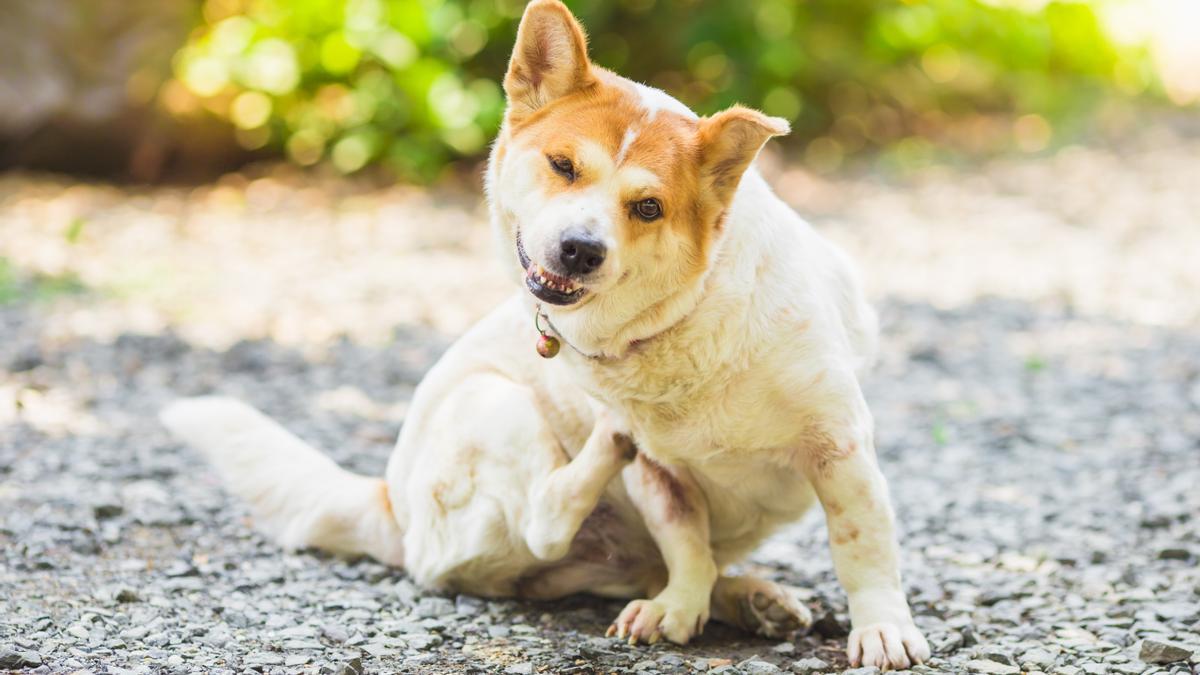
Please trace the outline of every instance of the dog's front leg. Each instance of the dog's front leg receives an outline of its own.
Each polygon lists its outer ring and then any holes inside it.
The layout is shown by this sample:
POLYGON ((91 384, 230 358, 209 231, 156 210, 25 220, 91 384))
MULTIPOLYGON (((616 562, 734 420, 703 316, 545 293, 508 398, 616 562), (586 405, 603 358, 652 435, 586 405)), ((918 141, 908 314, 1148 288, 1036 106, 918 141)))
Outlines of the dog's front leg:
POLYGON ((875 666, 881 669, 904 669, 929 658, 930 652, 927 642, 915 625, 902 589, 898 565, 898 547, 894 527, 894 519, 884 478, 878 467, 872 440, 869 432, 836 442, 837 447, 812 466, 810 477, 825 511, 835 570, 848 596, 852 630, 848 643, 848 655, 853 665, 875 666))
POLYGON ((609 630, 609 635, 628 636, 631 644, 641 640, 652 643, 661 637, 678 644, 685 644, 702 630, 709 617, 711 596, 718 574, 710 546, 708 508, 702 492, 685 469, 661 465, 639 453, 637 460, 625 469, 623 476, 627 491, 639 510, 662 555, 667 571, 666 585, 651 599, 635 600, 626 606, 609 630))

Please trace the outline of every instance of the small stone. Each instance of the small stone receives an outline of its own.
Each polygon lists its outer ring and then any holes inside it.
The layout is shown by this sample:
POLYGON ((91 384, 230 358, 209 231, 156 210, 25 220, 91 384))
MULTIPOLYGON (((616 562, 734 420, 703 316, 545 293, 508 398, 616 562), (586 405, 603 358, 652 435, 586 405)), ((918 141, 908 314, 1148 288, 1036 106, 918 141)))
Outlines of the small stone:
POLYGON ((339 626, 333 625, 326 625, 321 628, 322 635, 327 639, 338 644, 343 644, 349 639, 349 635, 344 629, 339 626))
POLYGON ((510 675, 531 675, 534 671, 534 664, 531 662, 523 662, 509 666, 504 672, 510 675))
POLYGON ((1004 652, 995 650, 986 650, 980 653, 981 658, 1003 664, 1008 665, 1016 665, 1012 657, 1008 654, 1004 652))
POLYGON ((36 368, 44 364, 44 356, 39 346, 35 344, 23 346, 10 360, 8 366, 8 370, 13 373, 25 372, 36 368))
POLYGON ((787 655, 795 652, 795 645, 789 642, 783 642, 772 647, 772 651, 778 654, 787 655))
POLYGON ((199 570, 189 562, 185 561, 177 561, 165 569, 164 573, 167 577, 174 578, 197 576, 199 575, 199 570))
POLYGON ((1189 659, 1193 653, 1189 650, 1174 644, 1150 639, 1146 639, 1142 643, 1139 654, 1139 659, 1146 663, 1163 664, 1173 663, 1189 659))
POLYGON ((825 661, 819 658, 813 657, 808 657, 792 663, 791 668, 792 672, 802 675, 808 675, 812 673, 824 672, 830 670, 831 666, 825 661))
POLYGON ((421 599, 414 610, 414 615, 420 618, 428 618, 441 617, 455 612, 455 603, 446 598, 438 597, 427 597, 421 599))
POLYGON ((724 658, 712 658, 707 660, 707 666, 710 670, 712 669, 724 667, 732 665, 732 659, 724 658))
POLYGON ((656 670, 657 663, 652 660, 645 660, 634 663, 633 670, 637 672, 641 672, 653 670, 656 670))
POLYGON ((1055 663, 1055 656, 1049 652, 1043 649, 1035 648, 1022 653, 1019 660, 1021 665, 1027 669, 1032 670, 1036 669, 1041 670, 1047 669, 1055 663))
POLYGON ((429 633, 404 636, 408 646, 420 650, 424 650, 442 644, 443 640, 440 636, 429 633))
POLYGON ((93 514, 97 520, 104 520, 114 518, 120 516, 124 511, 123 505, 114 503, 104 503, 93 506, 93 514))
POLYGON ((480 599, 472 596, 460 595, 455 598, 455 611, 459 614, 466 616, 474 616, 483 612, 485 608, 485 603, 480 599))
POLYGON ((877 667, 871 666, 863 667, 852 669, 842 671, 842 675, 880 675, 880 671, 877 667))
POLYGON ((0 649, 0 669, 9 670, 13 670, 39 667, 43 664, 43 659, 39 653, 31 651, 8 649, 0 649))
POLYGON ((114 600, 118 603, 130 603, 139 602, 140 598, 134 590, 126 588, 120 588, 114 595, 114 600))
POLYGON ((739 671, 748 675, 769 675, 782 672, 780 668, 772 663, 752 658, 744 661, 738 664, 739 671))
POLYGON ((825 612, 822 616, 815 621, 812 626, 812 631, 821 636, 828 639, 834 639, 846 636, 849 632, 843 624, 839 621, 833 612, 825 612))
POLYGON ((245 663, 252 665, 260 665, 264 666, 273 665, 283 665, 285 660, 282 654, 271 652, 256 652, 248 655, 244 658, 245 663))
POLYGON ((1018 667, 989 660, 977 659, 966 662, 965 667, 968 672, 975 673, 980 673, 986 675, 1019 675, 1021 671, 1018 667))
POLYGON ((1189 549, 1177 547, 1170 547, 1159 550, 1158 558, 1164 560, 1188 560, 1191 556, 1191 552, 1189 549))
POLYGON ((66 633, 82 641, 86 641, 91 637, 86 627, 79 624, 74 624, 66 629, 66 633))
POLYGON ((366 675, 360 658, 355 658, 344 664, 338 671, 336 675, 366 675))
POLYGON ((1107 675, 1110 671, 1109 666, 1105 664, 1095 663, 1089 663, 1091 662, 1080 665, 1083 672, 1089 675, 1107 675))

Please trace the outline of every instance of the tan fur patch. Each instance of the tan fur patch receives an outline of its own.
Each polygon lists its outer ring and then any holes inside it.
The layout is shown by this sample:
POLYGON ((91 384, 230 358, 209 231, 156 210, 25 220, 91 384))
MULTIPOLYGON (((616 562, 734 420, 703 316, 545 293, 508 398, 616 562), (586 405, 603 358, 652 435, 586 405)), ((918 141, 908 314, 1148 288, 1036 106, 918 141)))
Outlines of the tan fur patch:
POLYGON ((387 483, 381 480, 379 483, 379 488, 378 497, 381 502, 384 509, 390 514, 394 514, 393 507, 389 492, 387 483))

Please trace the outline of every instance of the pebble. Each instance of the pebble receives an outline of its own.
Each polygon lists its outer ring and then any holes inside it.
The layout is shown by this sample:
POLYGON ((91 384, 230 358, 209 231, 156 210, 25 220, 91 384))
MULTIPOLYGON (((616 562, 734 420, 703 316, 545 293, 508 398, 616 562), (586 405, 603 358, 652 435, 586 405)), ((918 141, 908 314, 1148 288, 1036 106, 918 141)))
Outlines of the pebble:
POLYGON ((809 657, 792 662, 791 666, 791 671, 800 675, 806 675, 828 671, 832 667, 827 662, 819 658, 813 657, 809 657))
POLYGON ((996 662, 996 661, 976 659, 967 661, 964 665, 967 670, 973 673, 978 673, 986 675, 1019 675, 1021 671, 1019 667, 996 662))
POLYGON ((748 659, 738 664, 738 670, 747 675, 769 675, 782 672, 780 668, 772 663, 755 659, 748 659))
POLYGON ((29 668, 35 668, 42 665, 43 661, 42 656, 38 653, 34 651, 3 648, 0 651, 0 669, 10 669, 15 670, 29 668))
POLYGON ((1139 652, 1139 659, 1147 663, 1158 664, 1168 664, 1188 660, 1192 655, 1192 651, 1176 644, 1155 640, 1147 639, 1142 642, 1139 652))
POLYGON ((1046 650, 1039 648, 1035 648, 1022 653, 1020 656, 1019 661, 1022 666, 1032 670, 1042 670, 1050 668, 1055 663, 1055 656, 1046 650))

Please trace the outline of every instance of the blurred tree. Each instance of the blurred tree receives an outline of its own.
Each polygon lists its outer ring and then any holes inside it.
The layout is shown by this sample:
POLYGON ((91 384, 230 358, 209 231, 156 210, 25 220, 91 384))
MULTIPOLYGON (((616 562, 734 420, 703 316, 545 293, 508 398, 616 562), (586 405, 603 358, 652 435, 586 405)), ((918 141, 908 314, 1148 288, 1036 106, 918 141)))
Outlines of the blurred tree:
MULTIPOLYGON (((194 133, 180 134, 169 117, 156 113, 154 104, 160 85, 171 76, 171 58, 184 42, 196 19, 198 3, 151 0, 40 0, 36 2, 0 1, 0 165, 19 165, 126 175, 141 179, 157 179, 172 153, 191 140, 204 141, 194 133)), ((196 145, 206 154, 222 144, 196 145)))
MULTIPOLYGON (((1030 152, 1048 146, 1065 123, 1081 118, 1106 96, 1143 92, 1153 84, 1143 49, 1117 46, 1104 32, 1094 4, 1069 0, 1007 5, 1001 0, 568 0, 589 30, 593 57, 600 64, 666 90, 704 114, 738 101, 792 120, 795 131, 789 141, 817 168, 835 168, 847 157, 879 147, 902 163, 918 160, 937 146, 979 152, 1014 144, 1030 152)), ((16 3, 18 18, 0 21, 17 45, 20 81, 11 91, 35 91, 16 110, 42 105, 69 111, 82 98, 53 91, 76 91, 40 74, 66 52, 88 67, 112 70, 111 81, 142 97, 148 90, 161 111, 184 125, 222 120, 246 151, 281 151, 301 166, 325 161, 346 174, 379 163, 410 179, 431 180, 454 158, 479 156, 497 127, 503 110, 502 79, 523 0, 201 0, 197 4, 104 0, 46 0, 42 3, 16 3), (163 82, 143 66, 119 66, 141 33, 140 12, 164 6, 198 8, 196 25, 172 59, 170 78, 163 82), (83 17, 97 3, 108 7, 94 20, 114 30, 89 32, 93 20, 76 18, 71 30, 58 30, 59 48, 47 48, 28 26, 61 19, 64 10, 83 17)))

